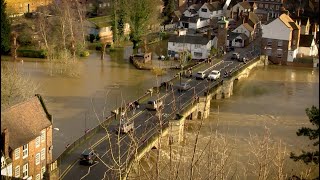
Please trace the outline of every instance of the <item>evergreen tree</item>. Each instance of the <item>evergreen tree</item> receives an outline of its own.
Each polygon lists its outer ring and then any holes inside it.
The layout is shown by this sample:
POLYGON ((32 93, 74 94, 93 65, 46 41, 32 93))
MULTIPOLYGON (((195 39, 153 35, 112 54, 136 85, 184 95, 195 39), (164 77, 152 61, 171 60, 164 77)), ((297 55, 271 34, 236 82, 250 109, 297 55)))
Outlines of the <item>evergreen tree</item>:
POLYGON ((1 55, 6 54, 9 52, 10 48, 10 33, 11 29, 10 26, 10 22, 7 16, 6 11, 6 5, 5 0, 1 0, 1 55))
POLYGON ((319 108, 312 106, 311 109, 307 108, 306 111, 306 113, 312 125, 316 127, 314 129, 305 127, 298 129, 297 134, 299 136, 307 136, 310 140, 315 141, 313 144, 313 146, 317 147, 317 150, 313 151, 315 152, 310 152, 302 151, 302 154, 298 155, 293 154, 295 153, 291 153, 290 158, 294 160, 295 161, 302 161, 306 164, 311 163, 319 164, 319 120, 319 108))

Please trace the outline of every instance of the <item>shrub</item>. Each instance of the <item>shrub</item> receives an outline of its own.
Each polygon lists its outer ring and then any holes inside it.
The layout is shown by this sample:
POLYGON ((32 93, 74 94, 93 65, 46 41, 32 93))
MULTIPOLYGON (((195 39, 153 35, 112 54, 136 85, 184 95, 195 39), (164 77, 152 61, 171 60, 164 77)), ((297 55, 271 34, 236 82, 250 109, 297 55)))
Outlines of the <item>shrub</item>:
POLYGON ((97 37, 93 34, 90 34, 89 36, 89 40, 92 44, 96 38, 97 37))
POLYGON ((47 56, 47 52, 44 50, 34 50, 22 49, 18 49, 17 52, 18 56, 23 57, 39 58, 46 58, 47 56))
POLYGON ((87 50, 83 51, 80 53, 81 58, 82 57, 86 57, 90 55, 89 51, 85 51, 87 50))

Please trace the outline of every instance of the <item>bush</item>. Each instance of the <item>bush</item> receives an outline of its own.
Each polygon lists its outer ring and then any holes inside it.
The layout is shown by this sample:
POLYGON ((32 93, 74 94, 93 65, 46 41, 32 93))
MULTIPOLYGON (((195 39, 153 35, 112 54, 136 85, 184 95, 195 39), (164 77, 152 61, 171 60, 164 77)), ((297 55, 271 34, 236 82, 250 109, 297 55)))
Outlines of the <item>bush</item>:
POLYGON ((80 53, 81 58, 82 57, 86 57, 90 55, 89 51, 85 51, 87 50, 83 51, 80 53))
POLYGON ((29 34, 25 33, 20 34, 17 38, 17 41, 20 45, 25 46, 31 45, 32 43, 32 38, 29 34))
POLYGON ((96 38, 97 37, 93 34, 90 34, 89 36, 89 40, 92 44, 96 38))
POLYGON ((44 50, 34 50, 22 49, 18 49, 17 52, 18 56, 23 57, 39 58, 46 58, 47 56, 47 52, 44 50))

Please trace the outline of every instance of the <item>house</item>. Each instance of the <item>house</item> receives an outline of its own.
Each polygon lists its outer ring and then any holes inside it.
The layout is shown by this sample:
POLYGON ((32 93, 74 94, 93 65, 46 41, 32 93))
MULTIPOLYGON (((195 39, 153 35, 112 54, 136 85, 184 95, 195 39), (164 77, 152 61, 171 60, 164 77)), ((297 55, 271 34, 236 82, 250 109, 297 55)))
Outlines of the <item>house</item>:
MULTIPOLYGON (((90 32, 96 32, 99 36, 101 40, 101 41, 111 43, 113 42, 112 22, 112 21, 110 16, 99 16, 101 17, 89 18, 88 21, 91 22, 95 27, 96 28, 91 28, 90 32)), ((130 27, 128 23, 125 23, 124 30, 124 35, 127 36, 129 35, 130 31, 130 27)))
POLYGON ((296 17, 298 18, 293 18, 291 19, 295 20, 296 24, 298 24, 300 27, 300 34, 308 35, 309 33, 311 24, 310 23, 309 17, 296 17))
POLYGON ((172 57, 179 57, 179 54, 186 51, 190 53, 192 57, 192 59, 205 59, 209 56, 212 45, 212 39, 213 37, 193 36, 189 35, 174 35, 176 36, 171 36, 168 40, 168 55, 172 57))
POLYGON ((38 180, 42 179, 44 172, 46 172, 46 166, 52 162, 52 117, 48 112, 40 95, 37 95, 24 102, 20 103, 8 108, 1 112, 1 121, 2 153, 1 158, 2 162, 1 171, 1 175, 5 175, 23 179, 33 179, 38 180), (11 171, 6 171, 11 167, 11 171))
POLYGON ((210 23, 210 19, 202 18, 201 18, 197 15, 198 16, 190 17, 182 16, 180 20, 180 27, 191 29, 197 29, 208 26, 210 23))
POLYGON ((301 34, 300 37, 300 41, 298 51, 298 55, 299 57, 310 56, 317 56, 318 54, 318 49, 313 35, 305 35, 301 34))
POLYGON ((277 18, 282 14, 281 11, 281 7, 283 7, 283 0, 248 0, 246 1, 251 3, 255 2, 257 7, 257 9, 253 11, 259 16, 261 21, 264 22, 268 22, 277 18))
POLYGON ((246 14, 250 12, 252 8, 252 7, 249 2, 245 1, 241 2, 240 2, 233 6, 232 9, 232 17, 239 17, 243 15, 241 14, 246 14))
POLYGON ((300 37, 300 29, 298 25, 286 14, 282 14, 282 15, 268 24, 262 26, 262 48, 261 50, 264 55, 267 55, 269 60, 274 63, 279 64, 289 64, 286 62, 293 62, 293 59, 295 59, 298 52, 299 43, 300 37), (275 33, 275 29, 276 31, 278 33, 275 33))
POLYGON ((54 2, 54 0, 39 0, 35 1, 29 0, 5 0, 5 1, 7 5, 6 13, 10 16, 22 15, 25 13, 31 12, 35 12, 39 7, 46 6, 54 2))
POLYGON ((248 37, 243 33, 238 33, 230 32, 229 30, 227 38, 227 42, 226 46, 227 46, 231 47, 230 46, 242 48, 243 47, 245 47, 247 40, 248 42, 248 37))
POLYGON ((204 18, 208 18, 210 19, 215 17, 220 19, 223 15, 223 12, 221 3, 217 1, 217 2, 208 3, 204 3, 199 10, 199 17, 204 18))
POLYGON ((254 31, 253 27, 252 27, 247 23, 243 23, 245 24, 242 24, 232 31, 232 32, 239 33, 243 33, 248 37, 249 41, 252 41, 254 35, 254 31))
POLYGON ((183 13, 184 16, 187 17, 193 17, 198 15, 198 12, 202 5, 203 4, 193 4, 187 8, 183 13))

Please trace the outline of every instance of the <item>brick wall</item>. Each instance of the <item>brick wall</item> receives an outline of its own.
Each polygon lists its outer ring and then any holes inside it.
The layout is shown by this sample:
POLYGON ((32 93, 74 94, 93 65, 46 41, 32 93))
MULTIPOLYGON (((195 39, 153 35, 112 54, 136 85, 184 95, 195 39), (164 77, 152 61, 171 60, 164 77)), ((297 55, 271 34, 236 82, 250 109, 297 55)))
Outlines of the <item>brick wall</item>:
POLYGON ((260 46, 264 49, 262 51, 264 55, 267 55, 268 55, 268 59, 273 63, 278 64, 286 65, 287 63, 288 52, 289 46, 289 41, 280 40, 282 41, 282 46, 278 46, 278 41, 280 41, 276 39, 272 39, 272 41, 271 45, 269 44, 268 43, 269 40, 267 38, 263 38, 262 42, 262 46, 260 46), (279 58, 278 53, 278 49, 282 49, 282 56, 283 57, 279 58), (271 55, 266 54, 269 52, 271 51, 271 55), (269 50, 267 49, 271 48, 271 50, 269 50))
POLYGON ((34 139, 28 143, 28 155, 24 160, 23 157, 23 146, 19 147, 20 151, 20 157, 17 159, 15 159, 15 150, 13 150, 12 155, 13 163, 12 161, 13 175, 15 178, 15 168, 20 165, 20 176, 22 179, 23 175, 23 167, 27 162, 28 164, 28 177, 32 176, 32 179, 36 179, 36 174, 40 174, 41 177, 41 168, 47 166, 45 165, 51 163, 52 159, 52 151, 49 151, 49 147, 52 146, 52 126, 51 126, 47 128, 46 129, 46 136, 44 141, 41 141, 41 134, 40 137, 40 146, 36 148, 36 139, 34 139), (41 150, 45 148, 45 159, 41 161, 41 150), (39 153, 40 155, 40 162, 37 166, 36 164, 36 154, 39 153))

